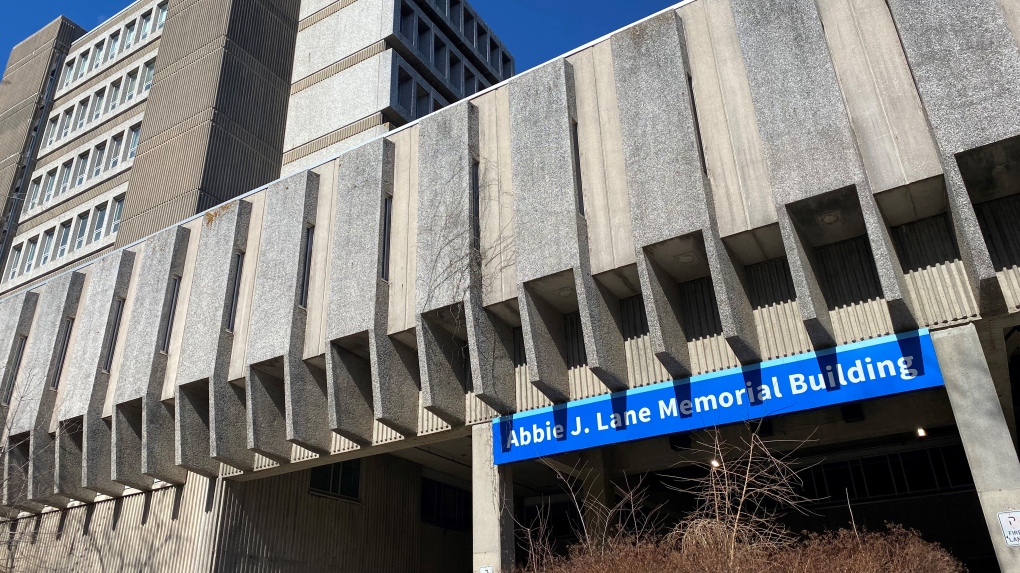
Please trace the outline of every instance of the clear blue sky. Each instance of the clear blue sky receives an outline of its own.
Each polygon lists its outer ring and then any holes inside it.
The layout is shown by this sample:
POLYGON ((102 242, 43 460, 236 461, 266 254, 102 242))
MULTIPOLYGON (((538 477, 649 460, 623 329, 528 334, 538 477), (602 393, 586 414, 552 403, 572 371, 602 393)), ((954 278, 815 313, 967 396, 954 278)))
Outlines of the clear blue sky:
MULTIPOLYGON (((675 3, 680 0, 472 0, 471 3, 509 48, 516 58, 518 72, 523 71, 634 21, 675 3)), ((92 29, 129 4, 128 0, 0 0, 4 16, 0 20, 0 60, 5 66, 11 47, 62 14, 87 29, 92 29)))

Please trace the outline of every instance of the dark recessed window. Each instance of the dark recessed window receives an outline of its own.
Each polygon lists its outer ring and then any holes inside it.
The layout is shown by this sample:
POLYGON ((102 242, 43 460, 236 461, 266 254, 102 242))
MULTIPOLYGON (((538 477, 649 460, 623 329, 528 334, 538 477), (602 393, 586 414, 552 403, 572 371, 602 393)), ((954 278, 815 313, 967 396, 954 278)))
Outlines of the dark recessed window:
POLYGON ((360 459, 356 459, 313 468, 310 473, 310 493, 318 495, 354 500, 360 499, 360 480, 361 466, 360 459))
POLYGON ((448 529, 459 530, 466 530, 470 528, 471 522, 471 497, 470 492, 460 488, 428 478, 422 478, 421 517, 422 521, 448 529))

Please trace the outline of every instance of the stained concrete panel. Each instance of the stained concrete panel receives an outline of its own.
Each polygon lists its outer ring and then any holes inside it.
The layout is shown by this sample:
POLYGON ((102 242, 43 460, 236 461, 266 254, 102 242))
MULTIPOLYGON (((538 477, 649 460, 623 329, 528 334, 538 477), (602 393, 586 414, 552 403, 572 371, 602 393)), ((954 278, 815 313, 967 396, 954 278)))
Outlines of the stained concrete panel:
POLYGON ((189 229, 174 226, 146 240, 139 264, 129 320, 126 325, 127 335, 115 383, 113 426, 114 454, 114 480, 133 487, 150 486, 152 481, 141 478, 143 472, 165 481, 180 482, 186 476, 174 463, 172 435, 174 424, 167 408, 160 400, 162 387, 166 375, 167 353, 163 351, 163 341, 172 327, 171 320, 180 328, 185 321, 170 316, 171 308, 179 303, 179 289, 190 237, 189 229), (147 437, 152 438, 155 443, 148 444, 147 437), (178 290, 174 292, 175 278, 178 290))
MULTIPOLYGON (((202 475, 217 475, 219 466, 209 456, 237 467, 253 467, 254 457, 247 449, 245 427, 237 422, 245 417, 244 392, 227 381, 233 340, 228 324, 235 277, 239 270, 234 257, 246 247, 251 204, 242 200, 221 206, 203 216, 187 314, 184 323, 177 377, 177 390, 175 403, 176 457, 177 464, 202 475)), ((253 258, 255 253, 246 253, 253 258)))
POLYGON ((24 494, 27 499, 39 502, 60 503, 67 499, 54 495, 54 438, 48 430, 57 396, 55 377, 60 369, 66 370, 70 356, 61 356, 60 349, 67 331, 67 319, 76 317, 84 278, 83 273, 69 272, 53 278, 40 288, 36 316, 26 348, 16 388, 17 405, 8 415, 8 436, 28 435, 29 439, 27 459, 22 462, 27 473, 24 494))
POLYGON ((326 426, 327 418, 325 380, 319 381, 311 367, 302 360, 307 317, 307 294, 301 291, 310 289, 311 253, 314 243, 319 176, 307 170, 271 185, 265 191, 265 206, 250 315, 246 358, 248 441, 249 449, 264 454, 289 459, 291 442, 322 453, 329 453, 331 433, 326 426), (282 379, 254 369, 267 362, 280 363, 283 369, 282 379), (283 400, 282 409, 276 397, 281 390, 283 400), (269 384, 269 388, 258 388, 258 384, 269 384))
MULTIPOLYGON (((794 2, 733 0, 734 20, 748 74, 749 83, 776 200, 780 208, 799 201, 811 202, 815 218, 808 224, 824 226, 821 220, 827 195, 852 187, 858 196, 859 209, 866 227, 883 293, 889 304, 890 316, 897 331, 916 328, 900 266, 885 223, 879 212, 862 164, 829 51, 819 13, 814 1, 798 0, 794 2)), ((809 279, 801 279, 818 268, 795 268, 804 263, 804 256, 798 252, 798 238, 789 232, 790 225, 784 224, 781 216, 780 225, 803 314, 807 320, 819 310, 821 303, 813 298, 814 292, 809 279)), ((817 332, 820 322, 809 326, 809 332, 817 332)))
POLYGON ((571 139, 572 124, 575 118, 572 67, 561 58, 523 74, 508 85, 509 93, 511 156, 514 199, 516 260, 518 281, 524 283, 573 268, 578 262, 578 226, 584 224, 577 198, 581 183, 575 175, 573 145, 571 139))
POLYGON ((472 174, 478 157, 478 109, 470 102, 462 102, 428 116, 419 123, 417 241, 416 312, 423 313, 463 302, 468 288, 479 288, 480 263, 474 235, 475 223, 472 174))
MULTIPOLYGON (((62 429, 58 434, 58 450, 63 450, 66 436, 63 429, 69 426, 81 427, 81 443, 79 451, 76 438, 71 450, 80 453, 80 458, 70 459, 70 464, 62 464, 58 451, 57 481, 73 482, 75 472, 79 472, 80 487, 99 493, 118 496, 123 490, 123 486, 111 480, 111 449, 112 439, 110 422, 101 417, 111 374, 103 367, 107 355, 126 338, 123 328, 123 302, 126 297, 135 257, 132 251, 122 250, 113 252, 94 263, 79 314, 80 325, 76 329, 74 350, 68 365, 68 374, 61 392, 61 402, 59 416, 62 429)), ((73 487, 71 491, 57 491, 75 497, 73 487)))
MULTIPOLYGON (((684 60, 685 50, 681 24, 675 12, 668 12, 612 36, 627 178, 631 196, 632 224, 636 246, 640 249, 693 234, 701 234, 719 305, 724 335, 741 361, 749 363, 760 358, 753 318, 739 268, 719 238, 712 190, 702 164, 699 139, 684 60), (654 131, 657 137, 647 137, 654 131)), ((649 326, 666 326, 676 333, 677 320, 659 321, 673 311, 667 299, 652 293, 646 300, 649 315, 655 317, 649 326)), ((646 288, 655 290, 673 288, 668 278, 645 269, 639 274, 644 276, 646 288), (654 279, 668 282, 657 287, 648 283, 654 279)), ((675 371, 683 371, 682 352, 674 348, 665 365, 675 371)), ((669 335, 659 332, 654 337, 663 340, 669 335)), ((657 351, 667 353, 664 346, 657 351)))
POLYGON ((370 443, 372 439, 372 419, 365 415, 371 411, 374 417, 405 432, 413 433, 417 423, 418 392, 417 359, 387 336, 389 304, 389 283, 383 279, 383 254, 385 238, 386 199, 392 195, 394 183, 394 143, 381 139, 351 151, 341 157, 338 175, 338 204, 345 206, 335 211, 326 332, 327 339, 343 349, 326 353, 330 424, 334 431, 358 443, 370 443), (370 387, 366 388, 364 361, 368 361, 370 387), (415 362, 409 370, 409 360, 415 362))

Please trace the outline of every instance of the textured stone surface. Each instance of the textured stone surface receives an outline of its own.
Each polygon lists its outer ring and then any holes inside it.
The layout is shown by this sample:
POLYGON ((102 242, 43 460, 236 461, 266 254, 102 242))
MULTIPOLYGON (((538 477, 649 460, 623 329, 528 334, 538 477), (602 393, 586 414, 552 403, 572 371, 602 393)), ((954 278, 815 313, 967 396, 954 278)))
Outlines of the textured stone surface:
POLYGON ((392 196, 394 171, 394 144, 383 138, 343 155, 339 171, 338 200, 346 208, 336 209, 330 270, 328 319, 326 328, 328 340, 355 354, 349 361, 344 352, 327 352, 327 374, 330 422, 336 432, 360 444, 372 440, 372 416, 399 431, 413 433, 416 429, 418 400, 417 359, 409 349, 395 342, 386 335, 389 297, 388 284, 382 277, 383 225, 385 198, 392 196), (360 360, 369 360, 370 387, 366 387, 364 363, 360 360))
MULTIPOLYGON (((113 480, 138 488, 151 487, 151 479, 142 478, 142 473, 171 482, 181 482, 185 476, 174 463, 173 442, 165 437, 173 431, 173 418, 166 416, 168 409, 159 400, 166 372, 167 354, 162 351, 162 345, 169 323, 171 306, 174 302, 173 281, 182 276, 190 233, 185 227, 174 227, 146 240, 139 265, 130 316, 125 326, 127 333, 119 370, 115 381, 113 427, 113 480), (149 444, 145 437, 151 437, 155 443, 149 444), (143 430, 148 425, 153 431, 143 430)), ((178 328, 185 322, 174 316, 178 328)))
MULTIPOLYGON (((33 292, 22 292, 4 299, 0 304, 0 381, 8 380, 15 365, 18 339, 29 335, 37 304, 38 294, 33 292)), ((10 408, 3 406, 3 413, 5 418, 11 415, 10 408)), ((13 392, 18 392, 16 387, 13 392)))
POLYGON ((943 3, 931 0, 911 1, 893 0, 888 3, 941 156, 954 229, 968 273, 975 282, 975 292, 983 313, 993 314, 1004 310, 1003 296, 985 244, 954 154, 1020 134, 1020 116, 1015 102, 1020 101, 1020 47, 1011 32, 1001 7, 995 0, 943 3))
POLYGON ((176 419, 176 459, 178 464, 192 471, 209 475, 218 474, 218 465, 211 460, 210 455, 235 467, 252 467, 255 457, 247 450, 245 426, 239 422, 245 419, 244 393, 227 381, 233 338, 233 334, 227 330, 234 277, 237 270, 233 256, 245 248, 251 209, 250 203, 242 200, 221 206, 205 216, 201 227, 198 250, 181 347, 180 363, 177 374, 176 419), (188 390, 182 390, 182 385, 189 385, 188 390))
MULTIPOLYGON (((741 361, 752 362, 760 358, 750 303, 742 286, 741 274, 720 239, 711 190, 702 162, 684 61, 680 21, 674 12, 668 12, 615 35, 612 40, 628 186, 631 197, 632 224, 639 259, 646 256, 642 249, 670 239, 701 232, 705 246, 705 253, 712 275, 724 335, 741 361), (661 97, 663 93, 673 94, 668 100, 661 97), (654 131, 657 137, 647 137, 654 131)), ((679 323, 669 299, 656 292, 676 288, 665 274, 650 273, 645 269, 639 273, 651 295, 645 298, 650 328, 667 328, 653 335, 653 340, 664 341, 655 350, 666 358, 665 365, 677 373, 687 369, 683 338, 677 339, 679 323), (665 341, 667 336, 678 340, 667 350, 665 341), (659 287, 646 281, 660 280, 659 287)))
MULTIPOLYGON (((291 442, 321 453, 329 453, 331 433, 327 427, 327 402, 324 375, 321 380, 302 359, 307 316, 307 303, 301 302, 306 252, 310 228, 314 245, 319 179, 317 174, 305 171, 269 186, 265 192, 265 209, 258 255, 255 286, 251 306, 246 358, 248 445, 255 452, 289 460, 291 442), (264 372, 251 371, 266 362, 280 362, 284 368, 282 380, 264 372), (278 400, 278 391, 282 391, 282 404, 278 400), (269 388, 256 388, 263 383, 269 388)), ((327 236, 324 229, 320 237, 327 236)))
POLYGON ((59 360, 64 359, 65 373, 70 356, 60 357, 60 346, 66 331, 66 319, 76 317, 84 278, 81 273, 71 272, 55 277, 39 289, 37 315, 26 348, 16 388, 18 404, 8 417, 8 432, 10 436, 29 435, 27 463, 27 485, 24 496, 31 500, 56 503, 66 502, 66 498, 54 496, 54 439, 48 430, 57 396, 54 377, 61 366, 59 360))
MULTIPOLYGON (((107 353, 112 351, 119 341, 111 338, 115 329, 120 329, 118 338, 124 340, 123 321, 117 326, 116 301, 125 299, 135 257, 133 251, 121 250, 110 254, 97 261, 91 271, 79 314, 80 323, 76 329, 74 350, 68 368, 68 374, 61 393, 60 421, 70 425, 82 424, 82 439, 80 477, 82 487, 100 493, 119 495, 124 487, 111 481, 111 425, 101 417, 111 373, 102 368, 107 353)), ((64 466, 58 469, 68 472, 66 477, 72 480, 71 473, 77 468, 64 466)))
POLYGON ((478 159, 478 109, 470 103, 461 103, 421 120, 419 129, 417 225, 415 303, 417 314, 416 328, 423 406, 451 423, 460 424, 465 420, 465 392, 468 355, 464 353, 465 324, 464 303, 469 291, 481 291, 480 274, 480 255, 474 233, 473 163, 478 159), (434 320, 423 315, 444 308, 444 316, 434 320), (451 335, 446 329, 459 331, 461 339, 451 335), (435 320, 448 322, 446 326, 437 324, 435 320))
MULTIPOLYGON (((393 10, 396 3, 391 0, 362 0, 353 3, 332 15, 302 30, 298 35, 295 46, 295 57, 292 76, 293 83, 368 46, 392 33, 394 27, 393 10)), ((302 12, 306 11, 305 5, 307 1, 302 3, 302 12)))
MULTIPOLYGON (((852 204, 840 204, 841 221, 850 221, 862 214, 884 296, 889 302, 890 316, 897 331, 916 328, 899 263, 885 224, 879 213, 859 155, 815 3, 803 0, 793 2, 733 0, 734 19, 748 73, 750 87, 776 201, 782 207, 800 201, 820 201, 811 205, 817 218, 825 208, 825 194, 853 186, 858 196, 859 214, 852 204)), ((806 275, 818 272, 818 268, 801 267, 809 258, 798 252, 798 240, 780 215, 780 224, 798 297, 810 333, 824 327, 824 320, 814 320, 823 303, 813 298, 816 292, 806 275)), ((824 333, 815 339, 819 342, 830 335, 824 333)))
POLYGON ((582 221, 576 196, 581 182, 575 180, 573 155, 570 132, 572 120, 575 116, 571 66, 564 60, 555 60, 517 78, 509 84, 510 128, 512 175, 514 196, 516 261, 518 280, 524 283, 573 268, 578 262, 578 228, 582 221))
MULTIPOLYGON (((189 238, 189 231, 182 227, 173 227, 147 239, 141 256, 131 314, 124 326, 127 332, 115 389, 115 403, 119 404, 144 397, 154 390, 158 396, 166 371, 167 356, 162 350, 173 294, 173 279, 182 275, 189 238)), ((178 325, 183 325, 184 320, 177 320, 178 325)))
POLYGON ((422 313, 463 302, 467 288, 478 288, 479 262, 473 236, 472 203, 472 163, 478 159, 478 110, 473 104, 465 102, 449 107, 422 120, 419 124, 417 242, 416 312, 422 313))

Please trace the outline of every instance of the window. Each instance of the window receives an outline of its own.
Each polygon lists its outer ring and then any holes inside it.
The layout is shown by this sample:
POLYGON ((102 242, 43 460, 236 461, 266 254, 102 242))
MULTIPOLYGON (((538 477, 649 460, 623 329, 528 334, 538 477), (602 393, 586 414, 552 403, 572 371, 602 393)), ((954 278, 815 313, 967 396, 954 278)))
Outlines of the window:
POLYGON ((450 81, 454 88, 459 92, 463 89, 463 67, 459 58, 451 55, 449 69, 450 81))
POLYGON ((14 383, 20 367, 26 343, 26 336, 19 336, 16 342, 15 358, 11 368, 8 372, 4 381, 3 400, 3 405, 9 405, 12 397, 14 383))
POLYGON ((68 161, 61 167, 60 182, 57 194, 59 196, 68 190, 72 169, 72 165, 73 161, 68 161))
POLYGON ((57 247, 56 259, 62 258, 66 254, 71 230, 71 221, 63 222, 59 229, 57 247))
POLYGON ((310 286, 310 274, 313 256, 314 227, 310 226, 306 228, 305 235, 304 253, 303 253, 301 281, 299 295, 299 306, 303 307, 307 307, 308 297, 310 286))
POLYGON ((49 262, 53 244, 54 234, 54 230, 51 229, 44 234, 43 243, 40 262, 40 266, 47 264, 49 262))
POLYGON ((471 212, 472 234, 472 247, 475 251, 479 251, 480 247, 480 184, 479 161, 472 161, 471 166, 470 178, 471 192, 471 212))
POLYGON ((9 271, 8 280, 13 280, 17 275, 22 251, 22 247, 20 245, 14 249, 12 253, 9 271))
POLYGON ((160 30, 164 27, 167 15, 167 2, 162 2, 157 8, 157 14, 156 27, 160 30))
POLYGON ((132 46, 134 39, 136 28, 135 22, 132 22, 126 26, 124 32, 124 40, 123 45, 122 52, 128 51, 132 46))
POLYGON ((74 124, 75 126, 75 130, 81 129, 85 124, 86 120, 88 116, 87 112, 88 108, 88 100, 87 98, 78 103, 77 111, 74 124))
POLYGON ((433 45, 433 65, 439 70, 441 75, 445 77, 448 75, 446 68, 448 53, 446 45, 439 38, 435 38, 433 45))
POLYGON ((416 90, 415 107, 414 114, 417 119, 424 116, 431 112, 430 106, 431 96, 427 88, 420 84, 416 84, 416 90))
POLYGON ((31 182, 28 195, 29 199, 26 204, 25 211, 29 211, 35 207, 39 197, 41 178, 37 178, 31 182))
POLYGON ((148 36, 151 30, 152 18, 152 11, 146 13, 141 17, 140 36, 140 41, 145 40, 148 36))
POLYGON ((578 125, 576 121, 571 121, 571 137, 573 169, 575 182, 575 191, 578 211, 583 217, 585 213, 584 208, 583 191, 579 145, 578 130, 578 125))
POLYGON ((121 221, 124 201, 124 197, 119 197, 113 200, 113 208, 112 212, 110 233, 116 233, 119 229, 119 225, 121 221))
POLYGON ((154 60, 148 62, 143 66, 142 85, 142 91, 148 91, 151 89, 154 73, 154 60))
POLYGON ((48 202, 52 197, 54 189, 56 178, 57 170, 51 170, 46 176, 45 184, 44 189, 44 195, 43 202, 48 202))
POLYGON ((66 317, 64 322, 60 340, 60 344, 58 354, 58 360, 50 384, 50 389, 57 390, 68 351, 70 338, 73 330, 74 319, 70 317, 66 317))
POLYGON ((237 309, 239 298, 244 259, 244 253, 235 253, 233 258, 234 276, 231 293, 231 300, 227 326, 227 330, 232 332, 235 326, 237 309))
POLYGON ((161 347, 163 353, 169 353, 173 325, 174 321, 180 286, 181 277, 174 276, 172 279, 170 287, 170 304, 167 315, 161 347))
POLYGON ((76 251, 82 248, 85 244, 85 240, 87 232, 88 222, 88 213, 84 213, 78 216, 76 224, 76 235, 74 249, 76 251))
POLYGON ((109 373, 112 367, 116 344, 119 334, 119 330, 125 302, 123 298, 118 298, 114 301, 111 327, 104 345, 106 350, 102 366, 102 371, 109 373))
POLYGON ((47 129, 46 147, 52 145, 57 135, 58 131, 58 119, 59 118, 55 117, 50 120, 47 129))
POLYGON ((105 204, 97 207, 95 210, 93 233, 92 242, 98 241, 102 238, 105 228, 107 207, 105 204))
POLYGON ((60 138, 64 138, 69 134, 72 120, 73 111, 69 109, 65 111, 61 121, 60 138))
POLYGON ((64 73, 64 78, 63 87, 67 87, 74 79, 74 60, 72 59, 65 64, 64 73))
POLYGON ((421 520, 447 529, 458 530, 467 530, 470 526, 471 506, 472 502, 470 492, 460 488, 428 478, 422 478, 421 485, 421 520))
POLYGON ((474 42, 475 25, 474 16, 469 11, 465 9, 463 15, 463 33, 469 44, 473 44, 474 42))
POLYGON ((112 111, 117 107, 119 102, 120 86, 122 84, 118 81, 111 84, 109 98, 109 110, 112 111))
POLYGON ((79 57, 77 61, 77 65, 76 80, 82 78, 87 70, 88 66, 88 58, 89 52, 85 50, 79 57))
POLYGON ((134 97, 137 86, 138 79, 138 75, 137 71, 133 71, 127 75, 123 98, 124 103, 125 102, 131 101, 134 97))
POLYGON ((391 240, 392 196, 388 196, 384 199, 382 229, 383 235, 383 246, 381 256, 380 268, 381 279, 389 281, 389 267, 391 240))
POLYGON ((89 156, 88 151, 78 157, 77 161, 74 186, 80 186, 85 182, 88 169, 87 170, 89 156))
POLYGON ((127 158, 130 159, 135 157, 139 141, 140 133, 140 125, 137 125, 130 128, 129 133, 129 138, 127 158))
POLYGON ((432 49, 431 40, 431 32, 427 23, 419 19, 417 30, 416 44, 419 52, 427 58, 431 53, 432 49))
POLYGON ((119 45, 120 33, 116 32, 110 36, 109 42, 109 46, 106 57, 107 61, 112 60, 116 56, 119 45))
POLYGON ((102 172, 105 153, 105 144, 101 144, 95 148, 92 155, 92 172, 91 177, 98 177, 102 172))
POLYGON ((93 97, 91 112, 91 121, 95 121, 102 115, 103 109, 105 90, 98 90, 93 97))
POLYGON ((310 493, 327 496, 356 500, 360 498, 360 487, 361 459, 356 459, 312 468, 310 472, 310 493))
POLYGON ((110 163, 108 167, 109 169, 113 169, 119 164, 123 140, 123 135, 117 135, 111 140, 109 160, 110 163))
POLYGON ((103 48, 105 43, 101 41, 94 46, 93 53, 93 59, 92 61, 91 70, 94 70, 98 68, 102 62, 104 52, 103 48))
POLYGON ((24 273, 28 273, 32 270, 36 253, 37 243, 37 239, 32 239, 28 244, 25 261, 24 273))
POLYGON ((398 72, 397 101, 400 106, 409 113, 413 113, 412 107, 413 103, 413 98, 414 84, 413 80, 409 74, 401 68, 398 72))
POLYGON ((473 95, 477 91, 475 75, 469 70, 465 70, 464 93, 465 96, 473 95))
POLYGON ((413 38, 414 26, 414 17, 415 17, 413 9, 408 5, 402 2, 401 1, 400 28, 401 33, 407 38, 413 38))

